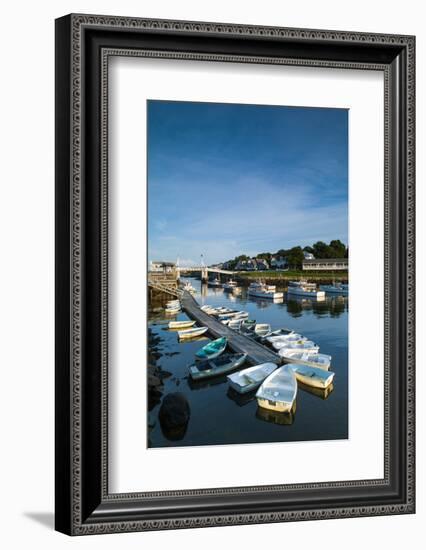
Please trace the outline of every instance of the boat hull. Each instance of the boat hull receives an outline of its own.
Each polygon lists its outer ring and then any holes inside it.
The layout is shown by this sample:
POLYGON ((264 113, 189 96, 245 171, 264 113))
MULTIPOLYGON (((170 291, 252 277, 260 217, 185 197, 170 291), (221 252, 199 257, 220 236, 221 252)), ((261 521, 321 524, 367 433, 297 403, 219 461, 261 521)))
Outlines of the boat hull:
MULTIPOLYGON (((216 366, 212 364, 211 368, 200 371, 196 364, 189 367, 189 371, 190 375, 193 380, 201 380, 227 374, 238 368, 243 364, 247 357, 247 354, 242 354, 240 358, 234 361, 230 361, 222 366, 216 366)), ((211 362, 211 359, 207 360, 211 362)))
POLYGON ((258 397, 257 400, 259 407, 265 409, 283 413, 291 411, 293 405, 293 401, 291 402, 274 401, 267 399, 258 397))
POLYGON ((334 379, 335 374, 334 372, 326 371, 317 367, 309 367, 302 365, 290 365, 291 370, 292 369, 297 381, 307 386, 320 389, 325 389, 329 387, 332 383, 334 379))
POLYGON ((288 288, 287 293, 291 296, 298 296, 314 298, 325 298, 325 292, 321 290, 319 291, 309 291, 301 289, 295 288, 288 288))
POLYGON ((247 294, 251 297, 267 299, 272 299, 272 300, 276 299, 280 299, 284 296, 283 292, 269 292, 271 293, 266 292, 262 292, 258 291, 248 290, 247 294))
POLYGON ((188 332, 184 331, 182 331, 178 332, 178 336, 180 340, 182 340, 194 338, 202 335, 206 333, 208 329, 207 327, 200 327, 200 330, 196 330, 188 329, 188 332))

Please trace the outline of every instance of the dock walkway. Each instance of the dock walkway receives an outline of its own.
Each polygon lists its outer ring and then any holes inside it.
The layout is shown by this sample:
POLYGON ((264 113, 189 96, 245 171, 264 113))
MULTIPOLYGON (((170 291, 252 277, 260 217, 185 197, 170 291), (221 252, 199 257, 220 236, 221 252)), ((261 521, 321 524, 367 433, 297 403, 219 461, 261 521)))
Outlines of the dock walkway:
POLYGON ((199 305, 194 298, 189 292, 184 291, 180 299, 183 308, 189 317, 196 321, 202 326, 208 327, 209 333, 216 338, 223 337, 227 338, 229 347, 235 352, 244 353, 248 354, 248 360, 255 364, 270 362, 278 364, 282 364, 282 358, 271 350, 259 343, 246 336, 231 329, 222 323, 217 319, 201 310, 199 305))

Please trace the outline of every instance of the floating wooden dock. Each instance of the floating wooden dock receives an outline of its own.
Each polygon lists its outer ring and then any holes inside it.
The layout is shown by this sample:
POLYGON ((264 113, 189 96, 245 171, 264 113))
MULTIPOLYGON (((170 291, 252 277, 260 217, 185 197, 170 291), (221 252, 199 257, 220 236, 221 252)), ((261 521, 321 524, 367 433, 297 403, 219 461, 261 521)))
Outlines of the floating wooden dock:
POLYGON ((245 353, 248 355, 248 361, 257 364, 268 362, 273 362, 277 364, 282 364, 282 358, 271 350, 259 343, 246 336, 231 329, 222 323, 217 319, 201 310, 200 307, 192 295, 188 292, 184 291, 180 299, 182 307, 190 318, 194 319, 202 326, 208 327, 208 332, 216 338, 222 337, 226 337, 228 341, 228 345, 234 352, 245 353))

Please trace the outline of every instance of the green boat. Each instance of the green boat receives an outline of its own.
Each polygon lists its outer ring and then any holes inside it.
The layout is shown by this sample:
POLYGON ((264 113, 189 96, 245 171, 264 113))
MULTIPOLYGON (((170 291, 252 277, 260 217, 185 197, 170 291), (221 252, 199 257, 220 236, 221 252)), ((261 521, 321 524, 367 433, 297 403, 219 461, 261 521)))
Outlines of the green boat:
POLYGON ((197 358, 203 360, 208 359, 212 359, 218 357, 225 349, 227 345, 227 337, 222 337, 210 342, 199 350, 195 354, 197 358))

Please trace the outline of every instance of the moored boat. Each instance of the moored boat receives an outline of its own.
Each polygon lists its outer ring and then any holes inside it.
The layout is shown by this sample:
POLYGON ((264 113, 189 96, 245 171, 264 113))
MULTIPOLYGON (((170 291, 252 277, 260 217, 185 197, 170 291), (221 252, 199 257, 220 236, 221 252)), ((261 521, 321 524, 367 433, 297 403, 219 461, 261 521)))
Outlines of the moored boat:
POLYGON ((222 285, 219 279, 217 278, 216 278, 212 280, 208 280, 208 285, 212 287, 222 287, 222 285))
POLYGON ((334 372, 328 371, 321 368, 304 365, 294 364, 289 364, 285 365, 292 369, 294 373, 297 380, 304 384, 308 386, 324 389, 328 387, 333 381, 335 374, 334 372))
POLYGON ((307 340, 307 338, 298 333, 292 332, 290 332, 286 334, 276 334, 272 333, 268 336, 266 337, 266 341, 272 344, 275 342, 283 342, 302 341, 307 340))
POLYGON ((307 340, 300 340, 302 341, 290 342, 275 342, 272 344, 275 350, 277 350, 280 356, 283 357, 287 349, 297 350, 312 353, 318 353, 320 348, 313 341, 307 340))
POLYGON ((322 290, 317 290, 317 285, 314 283, 309 283, 304 280, 299 281, 291 281, 289 282, 287 291, 288 295, 302 296, 307 297, 316 298, 320 298, 320 299, 325 297, 325 292, 322 290))
POLYGON ((237 287, 238 289, 238 284, 237 282, 230 279, 230 280, 222 285, 225 292, 233 292, 237 287))
POLYGON ((349 290, 348 285, 339 283, 333 283, 335 284, 325 285, 320 285, 320 289, 326 293, 331 294, 337 294, 347 296, 349 295, 349 290))
POLYGON ((168 307, 165 308, 165 313, 168 314, 176 314, 180 312, 181 310, 181 308, 179 304, 178 306, 174 306, 168 307))
POLYGON ((257 323, 254 328, 254 331, 257 336, 262 337, 266 337, 271 332, 271 328, 270 324, 264 323, 257 323))
POLYGON ((261 385, 256 394, 258 405, 263 408, 273 410, 279 412, 287 412, 291 411, 294 402, 297 394, 297 382, 293 371, 289 365, 285 365, 272 372, 261 385))
POLYGON ((197 351, 195 355, 196 355, 197 359, 210 359, 215 358, 222 354, 225 349, 227 345, 227 337, 222 337, 217 339, 210 342, 197 351))
POLYGON ((231 329, 236 330, 240 330, 243 320, 244 319, 230 319, 228 322, 228 327, 231 329))
POLYGON ((199 361, 189 367, 189 372, 192 379, 197 380, 208 378, 220 375, 226 374, 238 368, 243 364, 247 357, 247 354, 243 353, 237 353, 235 354, 222 354, 221 356, 211 359, 199 361))
POLYGON ((273 299, 279 299, 283 298, 283 292, 276 292, 276 285, 267 285, 263 283, 259 282, 252 282, 249 286, 247 292, 248 296, 260 298, 273 299))
POLYGON ((241 394, 250 392, 257 388, 278 366, 274 363, 269 362, 253 366, 242 370, 227 376, 230 385, 235 391, 241 394))
POLYGON ((318 353, 310 353, 305 351, 295 350, 284 348, 282 355, 281 355, 286 363, 298 364, 303 365, 320 368, 324 370, 328 370, 331 364, 332 357, 329 355, 318 353))
POLYGON ((196 328, 183 329, 185 330, 178 331, 178 338, 182 340, 184 339, 188 339, 200 336, 208 331, 208 327, 194 327, 196 328))
POLYGON ((188 320, 183 320, 181 321, 170 321, 168 324, 168 328, 171 329, 190 328, 194 326, 196 321, 188 320))

